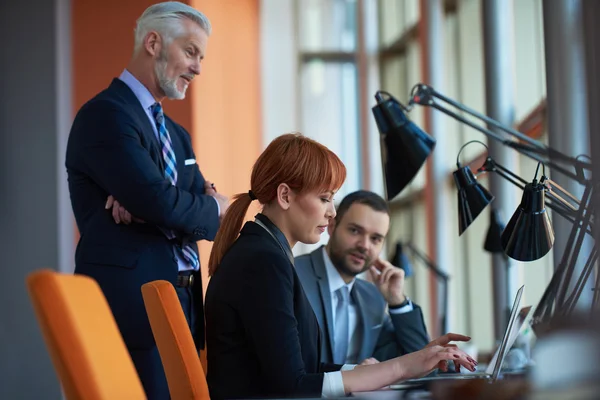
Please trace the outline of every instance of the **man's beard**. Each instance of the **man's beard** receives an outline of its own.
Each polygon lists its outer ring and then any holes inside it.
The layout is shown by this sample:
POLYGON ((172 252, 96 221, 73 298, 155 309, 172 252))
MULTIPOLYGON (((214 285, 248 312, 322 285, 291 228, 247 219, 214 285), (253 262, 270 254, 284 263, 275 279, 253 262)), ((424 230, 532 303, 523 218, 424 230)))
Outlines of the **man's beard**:
POLYGON ((160 54, 158 59, 155 65, 155 73, 157 77, 160 87, 165 94, 167 98, 177 100, 184 99, 186 94, 187 84, 181 92, 177 87, 177 81, 179 77, 169 78, 166 73, 168 62, 167 54, 165 49, 163 49, 160 54))
POLYGON ((330 239, 329 256, 333 264, 336 268, 340 272, 346 275, 354 277, 361 273, 362 273, 369 269, 372 264, 373 260, 368 257, 365 252, 355 248, 346 250, 342 250, 338 251, 333 235, 330 239), (346 263, 346 259, 351 253, 360 254, 365 257, 364 262, 365 263, 362 269, 358 272, 346 263))

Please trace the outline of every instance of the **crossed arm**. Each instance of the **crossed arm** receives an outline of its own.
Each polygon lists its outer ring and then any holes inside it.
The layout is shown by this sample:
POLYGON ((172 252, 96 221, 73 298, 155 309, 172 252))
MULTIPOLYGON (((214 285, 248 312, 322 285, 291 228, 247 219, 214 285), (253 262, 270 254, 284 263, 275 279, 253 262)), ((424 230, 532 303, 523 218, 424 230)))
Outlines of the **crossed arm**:
POLYGON ((193 192, 184 190, 170 184, 150 156, 149 152, 142 144, 139 131, 131 117, 124 111, 110 104, 100 104, 91 112, 83 111, 74 122, 73 135, 71 139, 75 141, 76 148, 81 149, 78 155, 80 169, 113 197, 112 206, 114 211, 114 199, 118 199, 118 215, 121 216, 121 207, 133 218, 170 229, 196 240, 214 237, 219 225, 218 205, 205 191, 205 185, 196 185, 196 179, 202 179, 199 169, 195 172, 193 192))

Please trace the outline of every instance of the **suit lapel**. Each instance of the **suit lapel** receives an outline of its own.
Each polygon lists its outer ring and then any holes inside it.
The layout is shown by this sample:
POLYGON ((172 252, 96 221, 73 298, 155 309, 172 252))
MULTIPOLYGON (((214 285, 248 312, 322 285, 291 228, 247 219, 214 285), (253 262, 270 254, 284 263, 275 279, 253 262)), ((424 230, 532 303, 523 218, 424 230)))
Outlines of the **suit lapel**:
POLYGON ((359 353, 358 362, 372 356, 377 340, 378 339, 374 333, 372 328, 381 323, 377 318, 378 313, 376 308, 372 309, 373 305, 365 298, 364 289, 357 278, 352 291, 352 294, 360 319, 357 329, 360 329, 362 338, 359 353))
POLYGON ((119 79, 114 79, 109 88, 114 91, 124 99, 131 108, 137 120, 142 133, 143 140, 147 143, 147 147, 150 153, 152 158, 163 171, 164 169, 163 160, 159 141, 154 131, 154 129, 148 116, 140 103, 140 102, 133 92, 124 82, 119 79))
POLYGON ((323 254, 324 249, 322 247, 311 253, 312 266, 314 270, 317 280, 317 284, 319 288, 320 302, 323 306, 324 322, 324 326, 327 330, 326 335, 328 339, 328 343, 329 359, 333 359, 334 337, 334 326, 331 295, 329 285, 323 254))
POLYGON ((154 154, 160 162, 161 169, 164 170, 163 161, 160 143, 158 138, 154 131, 154 129, 145 111, 142 107, 138 101, 134 108, 137 115, 142 125, 142 132, 147 142, 148 142, 150 151, 154 154))

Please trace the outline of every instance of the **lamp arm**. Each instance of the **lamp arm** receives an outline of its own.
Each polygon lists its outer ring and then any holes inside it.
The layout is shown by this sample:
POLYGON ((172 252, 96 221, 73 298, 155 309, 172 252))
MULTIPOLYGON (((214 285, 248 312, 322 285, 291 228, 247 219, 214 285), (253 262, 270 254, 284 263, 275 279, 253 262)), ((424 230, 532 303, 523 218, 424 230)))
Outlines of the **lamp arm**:
MULTIPOLYGON (((542 329, 549 319, 557 312, 566 315, 571 309, 571 305, 577 302, 581 293, 581 289, 575 291, 573 296, 566 297, 580 251, 584 235, 589 232, 589 228, 592 223, 592 216, 594 209, 591 205, 595 189, 597 189, 595 184, 587 183, 581 201, 581 205, 576 213, 576 218, 577 224, 574 224, 565 247, 565 252, 562 257, 560 262, 542 296, 535 311, 533 318, 533 323, 534 329, 542 329), (585 227, 585 231, 581 229, 585 227)), ((597 263, 597 246, 595 245, 588 259, 585 270, 588 266, 592 269, 597 263)), ((584 270, 581 275, 585 274, 589 276, 584 270)), ((598 305, 595 302, 593 308, 598 305)))
POLYGON ((425 264, 427 268, 431 270, 434 274, 445 281, 449 281, 449 275, 444 272, 437 267, 434 262, 421 252, 409 242, 405 244, 413 253, 418 258, 425 264))
MULTIPOLYGON (((560 202, 556 201, 551 201, 550 197, 547 197, 545 203, 551 210, 559 215, 574 225, 577 225, 577 217, 572 209, 566 207, 560 202)), ((589 222, 589 227, 586 227, 585 232, 593 237, 593 222, 589 222)))
POLYGON ((600 274, 597 274, 594 288, 592 290, 594 291, 593 302, 593 304, 592 302, 594 308, 597 308, 600 303, 600 274))
POLYGON ((412 97, 409 103, 432 107, 484 134, 490 138, 507 146, 534 160, 542 163, 556 171, 582 184, 587 183, 583 170, 591 171, 591 163, 584 162, 576 158, 568 156, 541 143, 515 130, 502 125, 497 121, 439 93, 429 86, 422 84, 417 84, 411 92, 412 97), (471 121, 451 110, 437 103, 433 99, 438 99, 473 117, 490 125, 518 139, 520 141, 509 140, 499 134, 471 121), (575 172, 565 168, 556 162, 574 167, 575 172))
POLYGON ((494 172, 523 190, 528 182, 524 179, 506 168, 498 163, 489 156, 482 167, 478 169, 478 172, 482 171, 489 172, 494 172))
MULTIPOLYGON (((549 158, 550 162, 543 162, 539 159, 535 159, 552 168, 557 169, 557 165, 550 160, 562 160, 562 162, 570 165, 575 168, 575 178, 570 173, 566 175, 582 184, 586 184, 590 179, 586 178, 585 171, 591 172, 593 164, 580 161, 577 157, 573 158, 565 155, 554 149, 549 147, 545 147, 545 151, 539 153, 549 158)), ((539 152, 539 150, 534 150, 519 142, 515 141, 511 141, 510 147, 530 157, 532 156, 520 150, 522 150, 534 152, 539 152)), ((562 167, 561 166, 560 171, 564 174, 562 167)))
POLYGON ((500 142, 505 145, 532 159, 548 166, 554 170, 561 173, 569 178, 577 181, 583 183, 585 179, 582 174, 570 171, 542 156, 547 152, 539 148, 523 146, 514 141, 506 139, 490 130, 479 125, 448 109, 443 107, 436 103, 432 103, 427 105, 438 110, 467 125, 493 139, 500 142))
MULTIPOLYGON (((568 287, 568 282, 571 282, 572 277, 576 270, 574 270, 587 230, 591 228, 593 232, 593 217, 595 213, 594 207, 590 208, 590 202, 595 201, 593 196, 594 188, 589 184, 585 189, 582 199, 582 205, 577 211, 576 224, 574 224, 566 244, 566 250, 561 263, 567 260, 568 269, 565 272, 564 279, 560 281, 560 290, 557 299, 557 304, 562 308, 568 287)), ((594 249, 596 249, 597 243, 594 243, 594 249)), ((592 258, 594 251, 592 252, 592 258)))
POLYGON ((554 196, 562 202, 568 207, 574 211, 578 210, 574 206, 562 197, 555 191, 557 191, 561 193, 570 199, 574 203, 579 207, 581 202, 573 195, 557 183, 554 181, 544 176, 542 183, 548 182, 548 193, 554 196))
MULTIPOLYGON (((412 98, 408 104, 418 103, 416 104, 433 106, 438 104, 431 98, 436 98, 451 105, 459 110, 487 123, 487 124, 503 131, 532 146, 541 150, 546 150, 546 146, 516 130, 507 127, 497 121, 462 104, 438 92, 433 87, 420 83, 411 90, 412 98)), ((492 132, 492 138, 503 142, 506 141, 503 137, 492 132)), ((442 108, 440 111, 444 111, 442 108)))
POLYGON ((564 303, 565 310, 568 314, 573 311, 581 294, 585 288, 585 284, 593 271, 593 268, 598 259, 598 251, 597 246, 594 246, 593 250, 590 256, 587 261, 582 273, 579 277, 575 286, 571 294, 564 303))

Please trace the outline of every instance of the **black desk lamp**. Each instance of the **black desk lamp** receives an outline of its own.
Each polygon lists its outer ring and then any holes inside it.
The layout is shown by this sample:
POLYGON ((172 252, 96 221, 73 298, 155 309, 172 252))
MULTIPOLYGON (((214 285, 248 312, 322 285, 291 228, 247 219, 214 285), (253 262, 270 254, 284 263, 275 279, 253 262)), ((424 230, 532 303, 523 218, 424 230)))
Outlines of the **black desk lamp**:
POLYGON ((381 137, 381 148, 386 188, 386 195, 388 200, 392 199, 402 191, 413 179, 435 146, 436 141, 411 121, 407 117, 402 110, 403 106, 387 92, 378 92, 376 95, 379 105, 373 108, 374 115, 381 137))
MULTIPOLYGON (((388 200, 395 197, 414 177, 435 145, 435 140, 409 121, 405 114, 415 105, 428 106, 434 108, 533 160, 558 173, 583 185, 585 189, 582 198, 578 199, 561 188, 543 174, 541 179, 527 182, 489 158, 480 170, 497 173, 523 189, 523 199, 501 236, 501 244, 507 255, 516 259, 533 260, 545 255, 553 245, 553 235, 545 210, 546 205, 573 224, 567 248, 534 314, 534 327, 546 323, 551 316, 557 314, 566 315, 571 313, 587 281, 597 267, 599 252, 595 243, 582 273, 575 277, 574 271, 585 235, 593 233, 594 207, 591 200, 598 185, 598 177, 593 181, 585 176, 593 170, 591 163, 569 156, 502 124, 447 97, 424 84, 418 84, 412 89, 409 107, 404 106, 386 92, 378 91, 375 96, 377 103, 373 108, 373 113, 382 137, 382 152, 388 200), (484 123, 511 136, 511 140, 479 124, 484 123), (575 289, 569 294, 569 287, 572 279, 577 279, 575 289), (469 115, 481 123, 465 118, 459 112, 469 115), (450 106, 459 111, 454 111, 441 103, 450 106), (396 140, 387 139, 391 134, 396 140)), ((454 178, 463 194, 459 196, 460 234, 492 199, 492 195, 481 190, 469 170, 459 167, 454 178), (472 198, 475 206, 471 207, 472 198)), ((594 297, 593 308, 600 306, 600 295, 594 297)), ((600 270, 594 275, 600 280, 600 270)))

